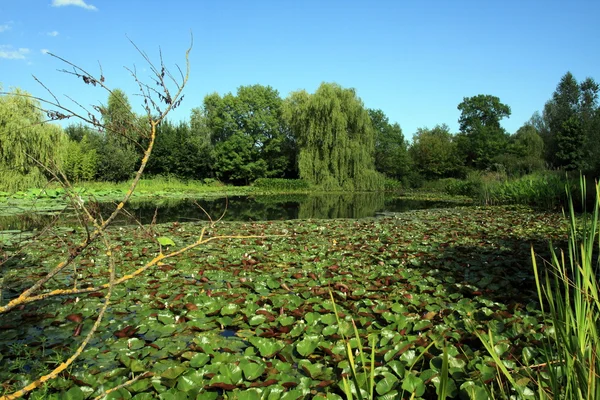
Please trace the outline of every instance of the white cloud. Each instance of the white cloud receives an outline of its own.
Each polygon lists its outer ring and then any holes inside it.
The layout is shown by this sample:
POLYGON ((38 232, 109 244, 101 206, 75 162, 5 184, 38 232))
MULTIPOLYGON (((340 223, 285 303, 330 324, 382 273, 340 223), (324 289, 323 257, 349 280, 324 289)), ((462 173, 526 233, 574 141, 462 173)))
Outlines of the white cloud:
POLYGON ((47 35, 53 37, 55 37, 59 35, 59 32, 57 31, 50 31, 52 32, 48 32, 47 35))
POLYGON ((88 10, 98 11, 97 10, 97 9, 94 5, 88 4, 83 0, 52 0, 52 6, 54 7, 71 6, 76 6, 84 8, 88 10))
POLYGON ((39 51, 43 54, 45 54, 49 53, 49 50, 48 49, 42 49, 39 51))
POLYGON ((8 24, 2 24, 4 25, 0 25, 0 32, 3 32, 11 29, 11 26, 8 24))
POLYGON ((30 53, 30 50, 27 48, 23 48, 13 49, 13 47, 9 45, 0 45, 0 58, 7 59, 25 59, 26 55, 30 53))

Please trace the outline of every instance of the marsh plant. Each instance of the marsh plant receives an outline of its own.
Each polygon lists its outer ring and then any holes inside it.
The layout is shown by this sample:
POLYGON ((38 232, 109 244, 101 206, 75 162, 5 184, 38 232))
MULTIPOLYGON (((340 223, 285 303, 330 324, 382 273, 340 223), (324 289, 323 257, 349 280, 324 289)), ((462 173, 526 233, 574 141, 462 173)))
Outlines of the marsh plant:
MULTIPOLYGON (((511 389, 523 398, 562 399, 600 399, 600 358, 597 350, 600 346, 600 289, 598 280, 600 243, 598 239, 598 228, 600 197, 600 189, 597 182, 594 187, 596 199, 591 212, 578 216, 574 209, 573 200, 568 189, 569 205, 568 212, 569 234, 567 251, 557 251, 550 245, 551 256, 550 260, 540 260, 532 248, 531 252, 538 297, 542 312, 548 323, 542 348, 545 361, 534 365, 526 365, 519 369, 509 369, 497 356, 492 335, 477 334, 496 362, 497 367, 508 382, 511 389)), ((582 200, 586 198, 586 181, 582 178, 580 182, 582 200)))

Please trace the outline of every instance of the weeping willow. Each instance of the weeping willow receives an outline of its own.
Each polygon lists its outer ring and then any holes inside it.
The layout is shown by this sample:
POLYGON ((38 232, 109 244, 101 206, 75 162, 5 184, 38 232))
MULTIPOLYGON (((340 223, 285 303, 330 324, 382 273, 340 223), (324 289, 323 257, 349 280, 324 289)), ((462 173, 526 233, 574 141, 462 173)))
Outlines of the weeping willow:
POLYGON ((64 147, 65 139, 62 129, 58 126, 50 124, 43 124, 44 119, 38 102, 27 97, 27 93, 17 89, 10 93, 0 96, 0 190, 9 191, 15 191, 33 187, 39 187, 46 182, 44 166, 56 167, 60 166, 61 152, 64 147))
POLYGON ((287 104, 286 115, 292 131, 298 142, 299 148, 298 166, 301 178, 326 190, 377 190, 383 188, 383 177, 374 170, 374 140, 375 134, 367 111, 353 89, 345 89, 336 84, 323 83, 313 95, 303 91, 292 93, 287 104))

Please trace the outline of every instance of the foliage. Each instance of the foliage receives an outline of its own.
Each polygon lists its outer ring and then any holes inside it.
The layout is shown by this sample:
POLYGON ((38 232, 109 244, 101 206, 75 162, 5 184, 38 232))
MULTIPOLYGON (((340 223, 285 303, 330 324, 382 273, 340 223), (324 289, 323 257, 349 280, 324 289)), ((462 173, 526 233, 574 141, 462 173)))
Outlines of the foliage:
MULTIPOLYGON (((596 350, 600 344, 599 326, 600 316, 600 295, 598 279, 599 264, 598 257, 598 231, 600 191, 597 183, 595 186, 596 198, 591 215, 587 214, 581 219, 576 216, 573 205, 573 199, 569 197, 569 230, 568 251, 559 253, 550 245, 551 259, 541 258, 532 247, 531 254, 539 303, 543 314, 551 323, 544 338, 542 352, 544 362, 531 367, 528 372, 531 382, 535 382, 538 397, 544 399, 591 399, 600 397, 600 358, 596 350)), ((479 332, 475 332, 493 357, 499 369, 517 392, 524 394, 523 386, 515 377, 515 371, 504 366, 494 350, 495 341, 491 335, 487 337, 479 332)), ((586 192, 583 178, 580 182, 583 192, 586 192)), ((582 192, 582 199, 587 196, 582 192)))
POLYGON ((457 145, 447 125, 444 124, 435 126, 433 129, 423 128, 419 128, 413 137, 413 142, 409 150, 413 164, 416 169, 424 178, 429 180, 455 176, 460 173, 461 167, 457 145))
POLYGON ((548 209, 555 209, 560 207, 566 205, 567 194, 572 193, 577 187, 573 185, 567 185, 568 193, 564 190, 567 182, 567 178, 563 173, 557 172, 541 172, 528 175, 515 179, 489 180, 486 182, 482 182, 479 191, 479 201, 486 204, 523 204, 541 207, 548 209))
POLYGON ((543 170, 545 165, 543 154, 544 143, 536 128, 531 123, 526 123, 513 135, 509 138, 509 142, 507 152, 498 156, 493 159, 494 162, 503 166, 508 176, 517 177, 539 171, 543 170))
POLYGON ((66 143, 65 136, 59 126, 52 124, 43 124, 44 118, 39 101, 33 99, 27 92, 16 89, 0 96, 0 190, 13 191, 36 187, 41 187, 47 182, 45 167, 60 167, 61 163, 60 156, 66 143))
MULTIPOLYGON (((409 212, 390 218, 354 220, 302 220, 265 222, 187 223, 155 225, 157 237, 169 237, 178 249, 194 242, 206 226, 212 235, 245 234, 285 235, 281 237, 245 239, 234 246, 228 241, 211 241, 199 252, 189 252, 180 257, 164 259, 161 265, 124 283, 118 290, 93 344, 69 373, 74 379, 58 380, 47 388, 49 396, 77 387, 93 397, 146 371, 153 374, 122 390, 121 397, 196 397, 200 390, 203 396, 219 398, 275 394, 290 397, 343 396, 342 376, 352 372, 342 335, 346 335, 354 353, 361 345, 368 355, 375 348, 374 388, 377 398, 415 392, 414 398, 435 398, 444 368, 444 347, 447 351, 448 389, 449 398, 483 398, 488 389, 499 399, 493 360, 466 328, 469 321, 479 330, 492 330, 502 362, 512 367, 524 362, 541 363, 544 358, 535 344, 544 338, 545 319, 531 301, 535 299, 535 285, 531 273, 522 267, 529 261, 531 242, 542 257, 548 253, 546 239, 560 240, 567 232, 561 217, 554 213, 540 213, 526 207, 470 207, 409 212), (339 321, 335 317, 329 290, 334 295, 339 321), (352 318, 360 335, 356 339, 352 318)), ((80 336, 73 336, 79 324, 88 327, 103 300, 91 292, 78 295, 80 301, 35 303, 0 317, 0 326, 11 326, 0 334, 0 381, 20 385, 66 349, 57 344, 80 342, 80 336), (31 356, 7 347, 18 337, 31 356), (26 333, 35 331, 42 327, 47 340, 26 333)), ((14 259, 6 287, 16 289, 47 269, 46 265, 59 257, 54 247, 65 241, 76 242, 87 233, 70 228, 42 243, 32 243, 23 258, 14 259)), ((134 225, 106 232, 115 246, 120 246, 121 269, 125 274, 135 270, 146 254, 157 248, 152 238, 134 225)), ((82 258, 87 266, 77 270, 85 275, 77 281, 84 288, 102 281, 103 265, 108 259, 103 248, 91 246, 82 258)), ((50 290, 76 277, 66 272, 49 283, 50 290)), ((361 365, 360 355, 354 361, 361 365)))
POLYGON ((595 170, 599 166, 600 148, 599 142, 600 136, 600 108, 598 104, 598 95, 600 87, 592 78, 588 78, 579 84, 573 75, 568 71, 561 79, 554 92, 551 99, 545 104, 542 116, 538 114, 531 118, 538 127, 545 144, 545 154, 546 160, 550 165, 570 170, 595 170))
POLYGON ((338 85, 323 83, 312 96, 304 91, 292 93, 288 99, 286 110, 286 117, 291 130, 298 141, 299 153, 298 164, 301 178, 326 190, 375 190, 383 188, 383 177, 375 171, 373 155, 375 136, 368 113, 353 89, 345 89, 338 85))
POLYGON ((149 161, 147 170, 149 175, 171 175, 181 179, 198 179, 212 176, 211 166, 212 162, 210 140, 207 136, 205 131, 199 128, 196 122, 191 125, 184 122, 175 125, 168 121, 164 121, 157 127, 157 138, 152 157, 149 161))
POLYGON ((384 189, 387 191, 396 191, 401 190, 403 186, 402 182, 399 181, 394 179, 386 178, 384 182, 384 189))
POLYGON ((92 148, 88 137, 87 135, 82 138, 80 142, 69 140, 63 158, 63 171, 68 179, 73 182, 88 181, 92 180, 97 176, 98 155, 96 149, 92 148))
POLYGON ((375 133, 375 151, 374 155, 375 163, 375 169, 390 178, 400 180, 404 180, 409 173, 411 166, 411 160, 408 155, 407 144, 399 124, 390 124, 387 116, 380 110, 368 109, 369 116, 375 133))
POLYGON ((276 191, 285 191, 289 190, 294 191, 305 191, 310 189, 310 185, 306 181, 299 179, 266 178, 260 178, 254 181, 253 186, 258 188, 276 191))
POLYGON ((262 177, 281 177, 291 168, 289 150, 292 145, 282 120, 283 102, 277 91, 269 86, 254 85, 238 87, 236 96, 229 93, 222 97, 215 93, 205 97, 203 108, 195 111, 196 118, 203 116, 204 123, 210 133, 210 139, 214 147, 213 154, 215 175, 220 179, 227 182, 247 183, 262 177))
POLYGON ((511 112, 510 107, 500 102, 499 98, 494 96, 481 94, 476 96, 466 98, 458 105, 461 115, 459 119, 460 131, 462 135, 460 137, 460 150, 464 153, 466 165, 480 169, 486 169, 491 165, 494 157, 504 152, 508 141, 507 134, 500 125, 501 120, 510 116, 511 112))

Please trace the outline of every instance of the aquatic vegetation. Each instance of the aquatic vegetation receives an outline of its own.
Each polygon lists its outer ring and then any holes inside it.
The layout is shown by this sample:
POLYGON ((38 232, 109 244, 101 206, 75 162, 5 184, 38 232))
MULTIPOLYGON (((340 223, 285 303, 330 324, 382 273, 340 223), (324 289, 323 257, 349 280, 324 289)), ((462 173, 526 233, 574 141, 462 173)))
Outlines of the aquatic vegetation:
MULTIPOLYGON (((516 366, 526 359, 529 363, 544 362, 540 345, 547 335, 531 268, 530 245, 543 257, 549 257, 548 238, 558 245, 566 243, 567 226, 558 214, 537 212, 527 207, 469 207, 405 212, 392 218, 353 220, 306 220, 258 222, 221 222, 210 228, 205 222, 157 224, 152 234, 165 239, 162 246, 177 250, 195 241, 202 228, 208 228, 207 235, 268 235, 272 237, 210 242, 199 251, 186 253, 113 288, 112 303, 95 338, 72 367, 41 390, 47 398, 96 396, 118 386, 107 398, 255 398, 345 398, 344 377, 351 377, 353 366, 370 364, 370 359, 349 361, 346 343, 375 357, 367 375, 378 398, 393 398, 403 392, 418 398, 432 398, 444 392, 450 397, 481 398, 489 392, 499 394, 498 375, 493 359, 469 327, 491 332, 503 364, 516 366)), ((18 388, 36 378, 45 367, 51 367, 81 341, 80 333, 91 326, 102 303, 103 292, 94 291, 52 301, 41 301, 0 316, 0 381, 6 387, 18 388)), ((29 246, 26 252, 4 264, 4 302, 47 270, 58 257, 55 250, 65 243, 76 243, 84 231, 69 229, 29 246)), ((134 227, 116 227, 107 232, 116 248, 117 278, 133 272, 159 250, 147 231, 134 227)), ((106 280, 106 256, 100 248, 89 247, 76 267, 57 276, 52 285, 90 287, 106 280)))

